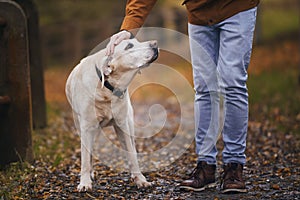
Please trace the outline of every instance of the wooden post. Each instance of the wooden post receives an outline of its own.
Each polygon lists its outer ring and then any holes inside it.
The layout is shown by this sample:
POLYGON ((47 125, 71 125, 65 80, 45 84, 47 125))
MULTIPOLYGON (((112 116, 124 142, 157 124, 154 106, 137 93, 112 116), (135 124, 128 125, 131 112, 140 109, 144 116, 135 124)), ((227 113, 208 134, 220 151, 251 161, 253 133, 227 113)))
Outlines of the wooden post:
POLYGON ((13 0, 19 4, 25 13, 27 21, 28 32, 29 50, 30 75, 31 83, 32 104, 32 108, 33 126, 35 128, 41 128, 45 127, 47 123, 46 112, 46 107, 44 87, 44 80, 42 60, 40 41, 39 24, 39 18, 37 9, 34 3, 30 0, 13 0))
POLYGON ((32 128, 30 74, 29 61, 28 46, 27 23, 26 16, 21 7, 15 2, 8 0, 0 0, 0 54, 1 52, 0 59, 0 94, 1 98, 0 105, 0 165, 5 165, 11 162, 20 161, 33 161, 32 143, 31 136, 32 128))

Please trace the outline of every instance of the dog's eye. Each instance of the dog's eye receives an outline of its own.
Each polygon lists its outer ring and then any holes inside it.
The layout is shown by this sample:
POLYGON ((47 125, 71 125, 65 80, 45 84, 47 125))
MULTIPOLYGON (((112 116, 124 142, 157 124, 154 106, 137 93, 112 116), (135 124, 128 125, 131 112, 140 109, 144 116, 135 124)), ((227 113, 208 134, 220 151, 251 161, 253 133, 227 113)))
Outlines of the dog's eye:
POLYGON ((124 50, 129 50, 127 49, 133 48, 134 45, 132 43, 128 43, 128 45, 126 46, 124 50))

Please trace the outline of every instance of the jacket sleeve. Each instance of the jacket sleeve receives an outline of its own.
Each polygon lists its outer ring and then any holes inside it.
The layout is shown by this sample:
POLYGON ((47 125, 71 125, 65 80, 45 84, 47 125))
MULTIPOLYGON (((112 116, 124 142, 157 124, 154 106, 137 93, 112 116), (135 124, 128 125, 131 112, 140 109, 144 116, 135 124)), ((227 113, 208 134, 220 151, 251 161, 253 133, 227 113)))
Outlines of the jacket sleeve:
POLYGON ((121 30, 129 30, 139 28, 143 25, 146 19, 146 18, 152 9, 155 4, 157 0, 127 0, 126 9, 126 13, 125 17, 121 26, 121 30))

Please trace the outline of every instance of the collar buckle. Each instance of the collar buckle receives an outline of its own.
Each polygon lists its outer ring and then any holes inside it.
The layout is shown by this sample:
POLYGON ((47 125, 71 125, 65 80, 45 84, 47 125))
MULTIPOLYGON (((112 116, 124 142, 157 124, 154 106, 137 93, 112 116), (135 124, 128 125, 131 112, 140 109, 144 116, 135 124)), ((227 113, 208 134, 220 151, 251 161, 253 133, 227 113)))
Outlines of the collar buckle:
POLYGON ((112 93, 114 93, 112 94, 120 98, 121 99, 123 99, 126 92, 126 90, 123 91, 118 89, 119 88, 115 88, 112 93))

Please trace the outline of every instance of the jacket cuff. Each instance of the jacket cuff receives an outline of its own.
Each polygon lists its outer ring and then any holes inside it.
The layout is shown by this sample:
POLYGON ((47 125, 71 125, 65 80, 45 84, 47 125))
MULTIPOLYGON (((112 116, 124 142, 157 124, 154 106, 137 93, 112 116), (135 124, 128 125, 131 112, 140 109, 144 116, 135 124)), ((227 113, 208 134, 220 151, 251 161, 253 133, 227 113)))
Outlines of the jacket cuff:
POLYGON ((119 30, 121 31, 125 31, 129 33, 130 33, 130 39, 136 38, 135 37, 135 36, 131 31, 124 29, 119 30))
POLYGON ((139 29, 142 25, 142 24, 137 22, 131 18, 129 17, 125 17, 121 26, 120 30, 125 30, 129 31, 134 37, 137 33, 138 31, 138 27, 139 29))

